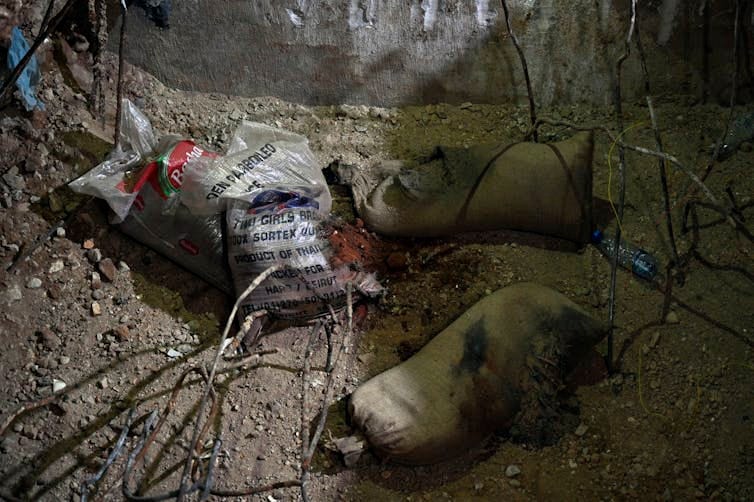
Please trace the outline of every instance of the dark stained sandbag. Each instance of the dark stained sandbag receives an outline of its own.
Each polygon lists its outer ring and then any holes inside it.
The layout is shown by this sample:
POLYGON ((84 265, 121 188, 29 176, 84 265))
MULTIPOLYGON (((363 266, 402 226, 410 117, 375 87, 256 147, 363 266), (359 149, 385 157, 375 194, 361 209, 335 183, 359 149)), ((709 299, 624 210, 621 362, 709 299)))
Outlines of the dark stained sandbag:
POLYGON ((384 235, 407 237, 434 237, 452 235, 460 232, 508 229, 532 232, 559 237, 583 244, 588 243, 592 224, 592 165, 593 139, 591 133, 582 132, 567 140, 551 144, 535 143, 516 143, 509 145, 477 146, 466 149, 439 148, 433 159, 413 169, 401 169, 398 164, 388 162, 363 175, 353 175, 351 182, 357 211, 370 229, 384 235))
POLYGON ((548 414, 552 413, 561 381, 577 363, 607 332, 604 324, 592 318, 563 295, 549 288, 531 283, 523 283, 501 289, 479 301, 411 358, 367 381, 352 394, 349 405, 352 422, 380 456, 396 462, 408 464, 428 464, 452 458, 472 448, 494 432, 506 430, 515 422, 517 428, 531 432, 548 426, 548 414))

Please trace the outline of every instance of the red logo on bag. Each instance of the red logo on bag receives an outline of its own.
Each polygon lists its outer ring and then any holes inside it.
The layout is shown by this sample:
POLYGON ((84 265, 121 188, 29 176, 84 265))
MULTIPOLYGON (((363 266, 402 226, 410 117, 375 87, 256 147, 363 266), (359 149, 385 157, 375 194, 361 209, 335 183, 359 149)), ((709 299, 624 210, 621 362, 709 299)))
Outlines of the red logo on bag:
POLYGON ((179 191, 183 181, 183 174, 186 163, 192 160, 203 156, 210 157, 215 157, 218 155, 211 152, 208 152, 197 146, 193 141, 187 140, 183 140, 178 142, 167 152, 157 159, 160 166, 157 176, 157 184, 154 188, 164 199, 179 191))
POLYGON ((179 244, 184 250, 190 254, 195 256, 199 254, 199 250, 197 246, 193 243, 190 241, 186 239, 180 239, 179 244))
POLYGON ((215 155, 200 148, 192 141, 185 140, 177 143, 170 154, 167 160, 166 173, 166 177, 172 187, 177 190, 181 187, 183 179, 183 173, 186 163, 191 160, 203 156, 215 157, 215 155))

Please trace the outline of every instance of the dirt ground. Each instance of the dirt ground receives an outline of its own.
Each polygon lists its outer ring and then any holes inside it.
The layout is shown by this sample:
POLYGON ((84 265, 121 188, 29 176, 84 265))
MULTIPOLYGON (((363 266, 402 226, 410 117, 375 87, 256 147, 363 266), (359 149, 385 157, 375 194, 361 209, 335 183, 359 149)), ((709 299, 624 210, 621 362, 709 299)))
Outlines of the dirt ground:
MULTIPOLYGON (((333 185, 334 213, 353 225, 365 259, 388 290, 384 296, 356 307, 356 326, 336 374, 329 418, 314 461, 308 489, 312 500, 754 500, 754 277, 752 244, 709 210, 699 209, 699 241, 685 269, 685 284, 674 286, 668 317, 662 317, 664 294, 623 270, 618 271, 614 374, 607 376, 602 357, 563 394, 558 440, 548 447, 514 441, 503 432, 460 459, 426 467, 403 467, 368 455, 348 469, 332 448, 332 440, 350 433, 344 414, 346 398, 362 381, 406 359, 480 298, 501 287, 525 280, 552 286, 602 320, 608 317, 609 263, 592 245, 580 250, 556 239, 508 231, 426 240, 387 239, 358 227, 347 189, 333 185)), ((21 407, 42 401, 63 384, 55 398, 16 416, 0 439, 0 498, 79 501, 82 484, 97 473, 118 440, 131 409, 135 409, 124 452, 89 493, 97 499, 120 501, 124 467, 154 409, 167 421, 128 486, 149 495, 177 489, 203 387, 195 373, 173 401, 170 394, 184 370, 211 364, 232 299, 108 225, 104 204, 69 194, 64 184, 102 160, 113 133, 88 112, 85 92, 75 78, 86 74, 85 52, 47 60, 39 95, 48 107, 35 117, 13 109, 0 120, 2 167, 0 330, 4 348, 0 353, 0 418, 3 424, 21 407)), ((127 66, 125 94, 141 107, 159 131, 183 135, 210 149, 223 153, 234 127, 245 118, 304 134, 323 168, 336 161, 367 169, 379 160, 423 156, 439 143, 454 146, 521 140, 529 122, 526 107, 465 104, 387 109, 360 106, 308 107, 268 98, 252 99, 190 93, 167 88, 148 75, 127 66)), ((302 384, 302 370, 310 326, 270 332, 260 347, 277 351, 261 357, 262 366, 221 370, 216 382, 217 413, 206 438, 221 436, 214 487, 228 491, 299 478, 302 399, 307 394, 306 429, 315 420, 326 385, 324 341, 316 344, 309 381, 302 384)), ((666 150, 700 173, 729 110, 684 96, 656 97, 657 114, 666 150)), ((671 259, 656 159, 629 153, 624 237, 655 253, 663 266, 671 259)), ((715 164, 705 182, 720 200, 729 201, 728 188, 751 230, 754 152, 749 142, 729 159, 715 164)), ((607 202, 609 178, 617 194, 618 160, 605 134, 596 134, 594 189, 600 221, 614 221, 607 202)), ((693 231, 681 234, 683 208, 689 200, 703 200, 686 175, 670 166, 669 183, 677 245, 682 254, 691 248, 693 231)), ((641 123, 623 137, 632 144, 654 147, 647 107, 640 102, 625 104, 626 125, 641 123)), ((615 124, 608 109, 568 106, 539 112, 580 124, 615 124)), ((299 488, 285 487, 238 500, 299 500, 299 488)), ((113 59, 109 58, 107 124, 113 124, 113 59)), ((544 141, 567 137, 571 132, 563 128, 543 128, 544 141)), ((212 440, 202 446, 209 459, 212 440)), ((345 329, 334 336, 337 349, 345 329)))

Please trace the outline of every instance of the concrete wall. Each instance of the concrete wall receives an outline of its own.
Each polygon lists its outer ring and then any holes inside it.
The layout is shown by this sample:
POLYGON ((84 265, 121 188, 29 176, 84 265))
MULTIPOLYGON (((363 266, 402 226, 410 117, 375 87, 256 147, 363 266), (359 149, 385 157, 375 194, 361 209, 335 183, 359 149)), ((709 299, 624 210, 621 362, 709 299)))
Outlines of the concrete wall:
MULTIPOLYGON (((506 31, 500 1, 489 0, 174 0, 168 31, 155 27, 137 7, 130 10, 126 59, 143 67, 170 85, 185 89, 251 96, 273 95, 287 100, 309 104, 359 103, 385 105, 470 101, 484 103, 524 101, 526 94, 519 60, 506 31)), ((515 30, 526 54, 537 101, 541 104, 560 102, 609 103, 612 90, 612 72, 616 58, 623 50, 631 1, 593 0, 509 0, 515 30)), ((701 24, 697 1, 660 0, 640 2, 643 39, 650 55, 650 68, 654 70, 653 85, 657 92, 698 92, 701 63, 701 24)), ((628 96, 642 92, 638 61, 632 56, 625 65, 624 89, 628 96)), ((720 33, 731 32, 730 14, 715 17, 720 33)), ((719 53, 725 55, 725 41, 719 53)))

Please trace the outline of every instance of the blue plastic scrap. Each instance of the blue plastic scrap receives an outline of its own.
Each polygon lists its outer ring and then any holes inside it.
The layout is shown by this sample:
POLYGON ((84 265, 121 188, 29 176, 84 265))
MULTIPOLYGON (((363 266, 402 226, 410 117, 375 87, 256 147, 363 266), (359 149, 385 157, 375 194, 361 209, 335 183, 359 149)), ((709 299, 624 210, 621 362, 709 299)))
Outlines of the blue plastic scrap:
MULTIPOLYGON (((40 82, 40 71, 36 56, 32 56, 25 68, 17 80, 16 85, 23 99, 26 110, 30 111, 36 108, 44 110, 44 104, 36 96, 35 86, 40 82)), ((13 27, 11 34, 11 43, 7 57, 8 68, 12 71, 24 57, 30 48, 19 27, 13 27)))

